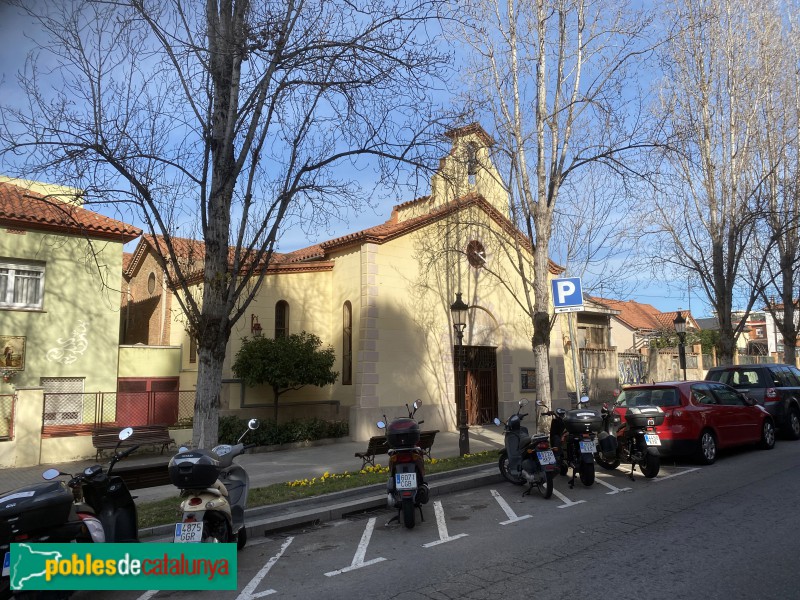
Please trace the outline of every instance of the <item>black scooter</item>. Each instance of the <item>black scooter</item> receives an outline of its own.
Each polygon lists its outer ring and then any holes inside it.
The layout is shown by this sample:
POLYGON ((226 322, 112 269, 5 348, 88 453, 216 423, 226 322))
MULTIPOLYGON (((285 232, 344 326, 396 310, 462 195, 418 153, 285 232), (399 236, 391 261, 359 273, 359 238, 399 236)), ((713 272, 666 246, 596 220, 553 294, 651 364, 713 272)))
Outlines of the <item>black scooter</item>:
MULTIPOLYGON (((528 400, 522 399, 516 414, 512 415, 505 424, 498 418, 493 419, 496 425, 504 425, 504 449, 500 451, 499 464, 500 472, 506 480, 516 485, 528 484, 529 486, 524 495, 530 494, 535 485, 545 499, 551 498, 553 491, 553 481, 558 467, 555 455, 551 449, 547 434, 536 434, 530 436, 526 427, 522 426, 522 420, 529 413, 520 413, 521 409, 528 404, 528 400)), ((536 422, 538 425, 538 410, 543 404, 540 400, 536 400, 536 422)))
POLYGON ((550 432, 550 441, 560 465, 560 473, 565 476, 571 467, 573 471, 569 484, 570 488, 574 487, 575 478, 577 474, 584 486, 591 486, 595 480, 594 456, 596 449, 597 432, 602 428, 602 418, 596 411, 580 407, 589 403, 589 398, 583 395, 579 402, 579 408, 570 411, 560 408, 555 411, 549 411, 542 414, 552 417, 550 432))
POLYGON ((594 460, 606 470, 614 470, 623 460, 631 463, 630 479, 634 480, 634 472, 637 464, 646 478, 655 478, 660 470, 660 452, 658 448, 661 444, 656 428, 664 422, 666 416, 659 406, 644 406, 627 408, 625 415, 625 423, 621 424, 621 418, 613 409, 616 405, 610 407, 605 403, 602 408, 603 422, 603 429, 599 437, 599 448, 594 460))
MULTIPOLYGON (((124 428, 119 435, 119 440, 106 472, 100 464, 87 467, 82 473, 71 475, 52 469, 45 470, 41 476, 48 482, 26 486, 0 495, 0 556, 4 557, 3 575, 0 579, 0 600, 11 598, 10 579, 7 569, 10 561, 10 543, 27 542, 72 543, 139 542, 136 505, 123 479, 112 475, 114 465, 135 451, 139 445, 118 453, 119 445, 133 434, 133 428, 124 428), (55 480, 60 476, 70 477, 69 481, 55 480)), ((56 592, 45 592, 48 598, 68 598, 72 591, 56 592)))
POLYGON ((376 424, 381 429, 386 429, 389 448, 389 478, 387 484, 387 502, 390 508, 397 508, 398 512, 387 524, 401 519, 406 528, 410 529, 415 526, 415 509, 419 510, 420 520, 424 521, 422 505, 428 502, 429 490, 427 482, 425 482, 424 453, 418 445, 420 438, 419 425, 425 421, 414 421, 415 413, 422 404, 422 400, 416 400, 410 409, 406 403, 409 418, 397 418, 387 425, 383 420, 376 424))

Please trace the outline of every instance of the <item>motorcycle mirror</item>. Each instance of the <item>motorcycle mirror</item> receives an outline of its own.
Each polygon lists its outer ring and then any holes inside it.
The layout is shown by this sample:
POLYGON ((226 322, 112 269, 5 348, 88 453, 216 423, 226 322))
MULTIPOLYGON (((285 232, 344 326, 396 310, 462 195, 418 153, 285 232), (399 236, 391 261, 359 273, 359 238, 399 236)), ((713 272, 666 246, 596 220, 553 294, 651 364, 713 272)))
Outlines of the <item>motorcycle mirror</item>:
POLYGON ((526 406, 529 402, 526 398, 521 398, 518 403, 520 407, 526 406))
POLYGON ((586 404, 590 402, 590 400, 588 396, 582 396, 579 402, 582 404, 586 404))
POLYGON ((538 399, 535 401, 535 405, 540 407, 545 406, 544 402, 542 400, 538 399))
POLYGON ((376 424, 379 429, 383 429, 387 426, 386 425, 384 421, 378 421, 376 424))
POLYGON ((499 418, 495 417, 494 421, 493 421, 496 426, 502 425, 500 424, 502 423, 501 420, 499 418))
POLYGON ((417 399, 413 404, 413 408, 416 409, 417 409, 422 406, 422 401, 419 399, 417 399))
POLYGON ((248 427, 250 430, 254 430, 259 428, 260 424, 259 420, 257 419, 250 419, 248 423, 248 427))
POLYGON ((134 432, 132 428, 128 427, 123 429, 119 432, 118 437, 120 441, 124 441, 132 436, 134 432))
POLYGON ((50 468, 52 469, 48 469, 42 473, 42 478, 49 481, 50 480, 54 479, 60 475, 61 475, 60 471, 58 469, 54 469, 50 468))

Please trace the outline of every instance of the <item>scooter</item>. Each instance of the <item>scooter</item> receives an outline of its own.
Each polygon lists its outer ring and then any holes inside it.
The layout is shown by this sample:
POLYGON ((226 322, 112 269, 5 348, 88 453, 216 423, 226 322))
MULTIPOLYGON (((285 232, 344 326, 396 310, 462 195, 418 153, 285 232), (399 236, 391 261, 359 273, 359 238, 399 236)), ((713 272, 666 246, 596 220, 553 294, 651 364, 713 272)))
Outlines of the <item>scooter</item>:
POLYGON ((566 475, 571 467, 573 472, 569 484, 570 488, 574 487, 575 479, 577 474, 584 486, 591 486, 595 480, 594 457, 596 446, 597 432, 602 428, 602 417, 595 411, 581 406, 588 404, 589 399, 586 395, 579 399, 579 408, 570 411, 560 408, 555 411, 548 411, 542 414, 552 417, 550 429, 550 442, 559 462, 561 475, 566 475))
POLYGON ((664 422, 666 416, 659 406, 629 407, 625 413, 625 423, 621 424, 621 417, 605 402, 601 410, 604 430, 599 433, 599 448, 594 460, 604 469, 613 470, 624 460, 631 463, 630 479, 634 480, 634 472, 637 464, 646 478, 655 478, 660 470, 660 453, 658 448, 661 444, 656 428, 664 422))
POLYGON ((415 422, 414 417, 417 410, 422 404, 422 400, 416 400, 410 409, 406 403, 409 418, 397 418, 387 425, 385 421, 378 421, 377 426, 381 429, 386 429, 389 448, 389 478, 387 484, 387 503, 390 508, 396 508, 399 512, 386 525, 401 519, 406 528, 410 529, 415 526, 415 509, 419 510, 420 520, 424 522, 424 517, 421 506, 429 501, 429 488, 424 479, 424 453, 418 446, 420 435, 419 427, 424 421, 415 422))
POLYGON ((168 469, 171 482, 181 490, 181 501, 182 521, 175 524, 174 543, 236 543, 239 550, 245 547, 247 539, 244 515, 249 489, 249 476, 243 467, 232 460, 257 444, 243 444, 242 440, 248 432, 259 427, 258 419, 250 419, 248 427, 234 445, 223 444, 215 447, 210 451, 201 449, 189 450, 184 447, 169 462, 168 469))
MULTIPOLYGON (((11 597, 10 584, 10 543, 23 542, 71 543, 138 542, 137 510, 134 501, 123 479, 112 474, 115 464, 136 451, 138 444, 119 453, 119 445, 133 434, 133 428, 126 428, 121 431, 107 470, 100 465, 89 466, 81 473, 72 475, 61 472, 57 469, 48 469, 41 475, 46 482, 23 487, 0 495, 0 554, 4 557, 2 575, 0 582, 0 597, 4 600, 11 597), (69 481, 55 480, 60 476, 70 477, 69 481)), ((48 591, 34 593, 40 596, 50 598, 68 598, 73 591, 48 591)))
MULTIPOLYGON (((517 412, 509 418, 505 424, 498 418, 493 419, 496 426, 504 425, 504 449, 500 451, 499 464, 500 472, 506 480, 516 485, 530 484, 524 495, 530 494, 534 485, 540 493, 545 499, 551 498, 553 491, 553 481, 558 467, 555 455, 551 449, 547 434, 536 434, 530 436, 527 428, 521 425, 523 418, 529 414, 520 412, 528 403, 528 399, 521 399, 517 412)), ((538 399, 535 404, 536 408, 536 423, 538 423, 538 409, 545 405, 538 399)))

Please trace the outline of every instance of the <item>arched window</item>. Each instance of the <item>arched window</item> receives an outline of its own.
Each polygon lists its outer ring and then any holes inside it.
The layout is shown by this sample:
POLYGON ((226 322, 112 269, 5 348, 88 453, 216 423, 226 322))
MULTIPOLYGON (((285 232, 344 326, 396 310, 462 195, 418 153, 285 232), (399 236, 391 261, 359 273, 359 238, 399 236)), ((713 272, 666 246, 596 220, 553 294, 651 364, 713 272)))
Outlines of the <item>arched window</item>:
POLYGON ((289 335, 289 306, 287 302, 283 300, 281 300, 276 303, 275 310, 275 339, 283 338, 289 335))
POLYGON ((345 301, 343 308, 343 339, 342 362, 342 385, 352 385, 352 311, 351 302, 345 301))

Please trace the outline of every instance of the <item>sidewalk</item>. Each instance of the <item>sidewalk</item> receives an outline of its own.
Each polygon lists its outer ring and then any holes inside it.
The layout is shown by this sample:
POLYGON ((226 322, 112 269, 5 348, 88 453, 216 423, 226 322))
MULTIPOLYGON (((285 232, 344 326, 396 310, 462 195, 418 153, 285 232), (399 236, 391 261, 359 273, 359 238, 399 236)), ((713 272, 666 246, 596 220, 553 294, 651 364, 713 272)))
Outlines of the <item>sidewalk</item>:
MULTIPOLYGON (((354 442, 345 438, 292 449, 265 452, 254 449, 236 459, 249 473, 251 489, 300 479, 318 477, 327 472, 333 473, 358 472, 363 462, 353 454, 366 450, 367 442, 354 442)), ((290 503, 285 506, 261 507, 248 510, 248 530, 260 525, 263 532, 310 521, 337 518, 336 514, 344 514, 385 505, 385 485, 358 490, 351 490, 345 493, 290 503), (263 515, 273 513, 259 522, 250 522, 251 516, 263 515)), ((3 469, 0 473, 0 493, 31 484, 42 482, 41 473, 48 468, 55 468, 70 474, 80 472, 87 466, 99 463, 107 467, 108 457, 99 461, 90 460, 15 469, 3 469)), ((476 427, 469 429, 470 452, 475 453, 487 450, 498 450, 503 447, 503 429, 499 427, 476 427)), ((459 455, 457 432, 438 432, 430 453, 435 458, 447 458, 459 455)), ((458 486, 481 483, 472 473, 491 473, 493 478, 499 477, 496 464, 466 472, 435 477, 440 482, 431 481, 432 490, 446 480, 453 480, 458 486)), ((177 497, 177 489, 170 485, 133 490, 137 503, 177 497)), ((166 464, 171 454, 160 455, 132 456, 117 464, 123 466, 166 464)), ((143 535, 166 535, 168 529, 155 528, 143 535)), ((387 455, 376 456, 376 463, 387 464, 387 455)))

